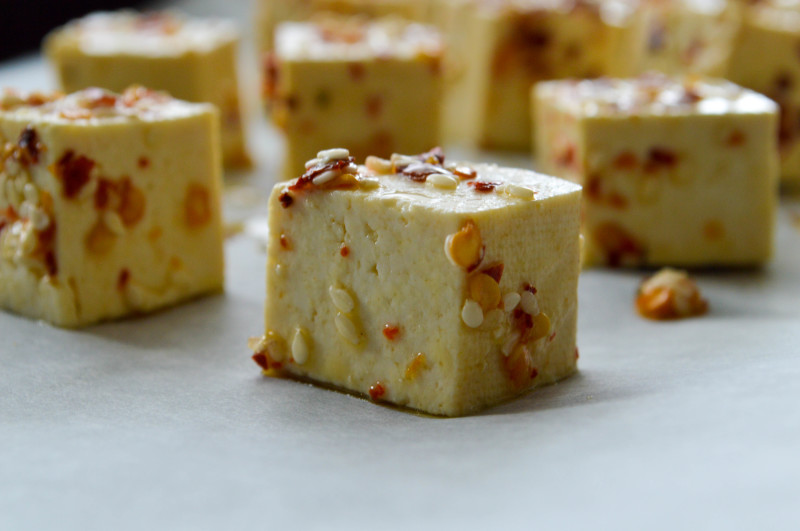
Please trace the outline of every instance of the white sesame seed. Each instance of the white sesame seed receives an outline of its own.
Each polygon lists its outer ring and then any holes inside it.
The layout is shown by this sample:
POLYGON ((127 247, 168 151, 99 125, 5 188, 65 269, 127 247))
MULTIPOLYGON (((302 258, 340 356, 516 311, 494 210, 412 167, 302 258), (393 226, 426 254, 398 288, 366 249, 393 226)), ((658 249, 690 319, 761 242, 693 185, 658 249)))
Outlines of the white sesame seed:
POLYGON ((360 337, 357 328, 347 316, 342 313, 337 313, 335 320, 335 325, 339 334, 343 336, 350 343, 357 345, 360 341, 360 337))
POLYGON ((342 148, 333 148, 335 149, 324 150, 317 153, 317 158, 324 162, 346 159, 350 156, 349 150, 342 148))
POLYGON ((510 355, 519 339, 520 339, 521 335, 519 331, 515 331, 510 335, 508 340, 504 343, 501 349, 503 355, 507 357, 510 355))
POLYGON ((31 215, 31 211, 32 211, 34 207, 31 203, 27 201, 23 201, 19 209, 19 216, 24 219, 29 219, 31 215))
POLYGON ((316 186, 320 186, 338 177, 342 173, 338 170, 328 170, 317 176, 313 179, 312 183, 316 186))
POLYGON ((534 191, 526 187, 508 183, 503 187, 503 191, 507 194, 514 197, 527 200, 530 200, 534 198, 534 191))
POLYGON ((361 176, 357 180, 358 184, 361 189, 368 190, 372 190, 380 187, 380 183, 377 178, 361 176))
POLYGON ((355 306, 353 299, 347 290, 330 286, 329 289, 329 294, 334 305, 340 312, 347 313, 352 312, 355 306))
POLYGON ((371 170, 378 174, 387 174, 392 173, 393 169, 391 161, 379 157, 373 156, 367 156, 365 163, 366 167, 371 170))
POLYGON ((434 187, 444 189, 453 190, 457 188, 458 184, 458 180, 454 177, 448 175, 442 174, 431 174, 426 178, 426 183, 434 187))
POLYGON ((520 294, 515 292, 510 292, 503 297, 503 306, 506 312, 510 312, 514 310, 520 302, 521 298, 520 294))
POLYGON ((309 169, 321 163, 320 159, 316 158, 310 160, 305 163, 305 169, 309 169))
POLYGON ((462 308, 461 316, 464 323, 471 328, 478 328, 483 322, 484 318, 481 306, 475 301, 467 298, 462 308))
POLYGON ((43 231, 49 227, 51 222, 50 218, 44 210, 40 208, 34 208, 31 213, 30 219, 33 226, 36 231, 43 231))
POLYGON ((122 220, 120 216, 116 212, 112 211, 106 211, 103 216, 104 223, 108 228, 111 232, 118 236, 123 235, 126 231, 122 220))
POLYGON ((308 346, 305 339, 303 330, 300 328, 296 328, 291 347, 292 357, 297 364, 302 365, 308 360, 309 354, 308 346))
POLYGON ((33 183, 28 182, 24 185, 23 189, 23 193, 25 200, 33 204, 38 204, 40 199, 38 190, 33 183))
POLYGON ((523 311, 528 314, 532 316, 537 316, 540 312, 537 296, 528 290, 524 290, 521 295, 520 303, 523 311))

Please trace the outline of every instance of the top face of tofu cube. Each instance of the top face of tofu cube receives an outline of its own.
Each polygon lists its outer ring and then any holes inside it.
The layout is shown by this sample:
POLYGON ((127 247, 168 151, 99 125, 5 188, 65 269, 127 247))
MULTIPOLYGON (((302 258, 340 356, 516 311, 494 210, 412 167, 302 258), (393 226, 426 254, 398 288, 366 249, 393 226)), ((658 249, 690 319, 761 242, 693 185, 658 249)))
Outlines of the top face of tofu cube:
POLYGON ((360 190, 376 197, 433 211, 460 214, 483 212, 506 208, 521 201, 538 201, 576 192, 580 187, 570 182, 529 171, 484 164, 446 163, 441 149, 437 148, 417 156, 395 155, 389 160, 368 156, 365 165, 359 167, 346 149, 325 150, 308 163, 306 173, 293 181, 277 185, 283 189, 280 199, 283 208, 289 208, 297 200, 302 200, 303 194, 321 190, 360 190))
POLYGON ((84 54, 97 56, 126 55, 154 57, 172 57, 195 53, 207 53, 239 39, 234 25, 227 21, 211 19, 191 19, 174 12, 139 13, 132 11, 94 13, 73 21, 52 33, 48 38, 48 47, 78 48, 84 54))
POLYGON ((620 26, 627 24, 635 12, 636 3, 629 0, 498 0, 479 0, 474 3, 480 13, 492 15, 513 13, 520 14, 552 13, 563 14, 569 14, 581 11, 596 17, 609 25, 620 26))
POLYGON ((762 95, 726 81, 716 80, 675 79, 652 73, 633 79, 611 79, 554 81, 541 83, 535 88, 538 97, 550 100, 559 110, 585 117, 674 116, 689 115, 762 114, 771 114, 777 110, 774 102, 762 95))
POLYGON ((442 54, 443 44, 440 35, 433 27, 390 18, 369 21, 363 18, 326 16, 309 22, 287 22, 278 26, 276 34, 276 52, 283 60, 363 60, 377 57, 384 58, 413 59, 421 57, 438 57, 442 54))
POLYGON ((57 92, 45 94, 36 93, 24 94, 11 90, 6 90, 0 93, 0 119, 19 122, 85 125, 89 126, 128 121, 151 122, 182 118, 213 110, 212 105, 191 103, 174 99, 165 93, 134 86, 120 95, 98 88, 89 88, 66 96, 57 92))

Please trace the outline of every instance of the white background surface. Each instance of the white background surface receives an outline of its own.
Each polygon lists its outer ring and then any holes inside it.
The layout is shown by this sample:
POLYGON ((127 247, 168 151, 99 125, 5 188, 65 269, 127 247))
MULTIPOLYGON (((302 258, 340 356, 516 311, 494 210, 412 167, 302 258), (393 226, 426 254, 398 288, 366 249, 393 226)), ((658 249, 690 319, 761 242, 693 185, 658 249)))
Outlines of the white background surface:
MULTIPOLYGON (((697 274, 712 309, 705 318, 671 323, 651 323, 636 316, 631 302, 642 272, 584 272, 580 288, 580 375, 472 418, 426 419, 295 382, 261 378, 246 349, 246 338, 262 332, 264 255, 256 241, 243 234, 227 241, 227 293, 150 316, 69 332, 0 312, 0 529, 239 529, 244 528, 365 529, 799 529, 800 521, 800 231, 792 220, 800 214, 800 203, 784 200, 780 214, 776 260, 766 270, 697 274)), ((229 218, 243 219, 264 196, 280 145, 254 109, 253 134, 261 169, 231 178, 227 202, 229 218)), ((50 87, 44 63, 31 58, 0 66, 0 86, 50 87)), ((188 10, 200 14, 222 12, 213 2, 189 2, 188 10)), ((244 72, 254 95, 255 72, 244 72)))

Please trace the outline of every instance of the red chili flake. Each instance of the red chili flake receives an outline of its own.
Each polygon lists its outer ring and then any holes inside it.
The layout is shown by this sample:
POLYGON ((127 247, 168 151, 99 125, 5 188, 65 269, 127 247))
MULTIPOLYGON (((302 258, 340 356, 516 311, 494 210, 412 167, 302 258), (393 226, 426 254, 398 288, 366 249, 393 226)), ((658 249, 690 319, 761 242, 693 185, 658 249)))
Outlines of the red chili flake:
POLYGON ((38 136, 35 130, 32 126, 28 125, 21 133, 18 142, 19 147, 22 149, 25 156, 21 162, 38 164, 40 151, 43 146, 39 141, 38 136))
POLYGON ((489 276, 495 280, 499 284, 501 280, 504 269, 504 264, 500 263, 498 264, 489 266, 483 269, 481 272, 489 276))
POLYGON ((552 342, 554 340, 556 336, 556 332, 554 331, 548 338, 548 342, 552 342))
POLYGON ((51 277, 56 275, 58 271, 57 260, 54 251, 50 250, 45 253, 44 259, 48 274, 51 277))
MULTIPOLYGON (((300 177, 293 184, 289 186, 289 190, 294 191, 307 189, 311 187, 314 178, 328 171, 340 170, 346 167, 355 161, 354 157, 351 156, 345 159, 336 160, 322 165, 317 165, 310 168, 300 177)), ((285 208, 290 205, 284 205, 285 208)))
POLYGON ((360 63, 350 63, 348 66, 348 72, 351 78, 355 81, 360 81, 365 76, 366 72, 364 65, 360 63))
POLYGON ((384 396, 386 391, 385 387, 379 382, 377 382, 369 387, 369 395, 372 400, 378 400, 384 396))
POLYGON ((292 196, 287 192, 283 192, 279 197, 279 200, 283 208, 288 208, 293 204, 294 200, 292 196))
POLYGON ((645 250, 639 242, 626 230, 620 226, 612 222, 607 222, 598 226, 595 230, 593 236, 599 247, 605 250, 607 264, 612 267, 617 267, 621 265, 626 258, 635 261, 637 264, 642 262, 646 254, 645 250))
POLYGON ((380 115, 382 111, 383 107, 383 98, 380 94, 375 94, 368 97, 366 103, 366 115, 373 119, 377 119, 380 115))
POLYGON ((263 84, 263 94, 267 99, 271 99, 276 95, 280 71, 277 59, 274 53, 268 53, 264 55, 263 62, 264 77, 263 84))
POLYGON ((745 134, 741 131, 737 129, 732 132, 729 136, 727 140, 727 145, 732 147, 736 147, 740 146, 744 144, 746 140, 745 134))
POLYGON ((442 147, 437 146, 429 151, 421 154, 416 157, 420 160, 432 164, 444 165, 445 157, 442 147))
POLYGON ((576 150, 574 145, 569 145, 558 155, 556 159, 556 163, 561 166, 566 167, 573 165, 575 161, 576 157, 576 150))
POLYGON ((118 276, 117 283, 117 289, 122 290, 126 287, 130 279, 130 272, 127 268, 123 268, 120 272, 118 276))
POLYGON ((661 168, 670 168, 675 166, 678 161, 678 157, 673 151, 660 147, 654 147, 649 150, 647 163, 645 165, 645 172, 651 172, 656 171, 661 168))
POLYGON ((790 91, 793 85, 793 81, 790 75, 784 72, 778 75, 775 80, 775 86, 778 91, 784 93, 790 91))
POLYGON ((576 360, 580 358, 580 355, 578 347, 575 347, 575 358, 576 360))
POLYGON ((607 199, 609 206, 616 209, 623 210, 628 207, 628 198, 617 192, 613 192, 608 195, 607 199))
POLYGON ((117 97, 114 95, 102 89, 94 87, 84 90, 84 96, 88 103, 87 107, 91 109, 114 107, 117 102, 117 97))
POLYGON ((143 156, 138 159, 137 164, 140 169, 144 169, 149 167, 150 165, 150 161, 147 157, 143 156))
POLYGON ((613 164, 616 169, 623 170, 631 170, 637 167, 638 163, 638 159, 636 155, 629 151, 624 151, 619 154, 614 160, 613 164))
POLYGON ((90 180, 90 173, 95 166, 95 162, 82 155, 76 156, 73 150, 69 150, 56 162, 56 175, 62 180, 63 192, 67 198, 74 198, 79 194, 81 190, 90 180))
POLYGON ((476 170, 470 167, 466 166, 458 166, 453 169, 453 173, 461 179, 464 180, 477 178, 478 174, 476 170))
POLYGON ((681 99, 682 103, 694 104, 702 100, 702 98, 696 90, 691 87, 684 87, 684 93, 681 99))
POLYGON ((348 246, 343 243, 342 243, 340 247, 340 255, 343 257, 348 257, 350 253, 350 250, 348 246))
POLYGON ((539 292, 538 291, 537 288, 536 288, 530 284, 526 283, 525 285, 524 283, 523 289, 524 291, 528 291, 535 295, 539 292))
POLYGON ((291 245, 288 239, 285 234, 281 234, 279 239, 280 243, 280 246, 285 250, 289 250, 291 249, 291 245))
POLYGON ((535 379, 538 375, 538 371, 536 368, 532 368, 530 373, 530 377, 531 379, 535 379))
POLYGON ((386 323, 382 331, 383 334, 387 340, 392 341, 396 340, 400 333, 400 327, 386 323))
POLYGON ((116 193, 116 186, 114 182, 104 178, 100 178, 98 181, 98 185, 95 191, 94 198, 94 204, 96 209, 101 210, 105 209, 109 204, 112 193, 116 193))
POLYGON ((473 181, 466 183, 470 186, 474 187, 476 192, 484 193, 488 193, 494 190, 501 183, 495 182, 473 181))
POLYGON ((440 166, 425 162, 413 162, 401 170, 401 174, 416 182, 425 182, 428 176, 434 174, 443 174, 450 175, 451 173, 440 166))
POLYGON ((270 369, 269 359, 265 353, 257 353, 252 356, 253 361, 261 367, 265 371, 270 369))
POLYGON ((585 193, 588 200, 599 201, 602 197, 602 181, 600 177, 596 175, 591 175, 588 179, 585 188, 585 193))

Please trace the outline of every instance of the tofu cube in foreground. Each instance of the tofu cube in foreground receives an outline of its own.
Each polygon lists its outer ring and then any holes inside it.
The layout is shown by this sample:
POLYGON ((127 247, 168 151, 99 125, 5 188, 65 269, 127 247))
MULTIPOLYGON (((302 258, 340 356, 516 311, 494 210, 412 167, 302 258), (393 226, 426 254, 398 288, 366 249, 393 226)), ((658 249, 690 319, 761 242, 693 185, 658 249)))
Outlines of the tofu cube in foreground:
POLYGON ((333 145, 346 146, 360 161, 370 154, 387 157, 394 152, 421 152, 438 143, 441 91, 440 64, 443 44, 435 28, 393 19, 366 21, 359 18, 335 17, 309 22, 281 24, 277 30, 275 53, 267 60, 265 89, 273 122, 283 130, 286 142, 284 177, 293 179, 305 172, 305 163, 319 151, 333 145))
POLYGON ((578 182, 584 186, 584 228, 587 265, 632 266, 750 266, 762 264, 771 257, 777 198, 777 150, 775 134, 777 122, 776 105, 766 97, 722 80, 677 80, 654 74, 628 80, 563 81, 538 84, 533 94, 538 110, 535 116, 537 160, 542 171, 578 182))
POLYGON ((0 307, 61 326, 75 327, 164 307, 223 287, 223 257, 220 209, 221 167, 216 110, 209 104, 191 104, 137 87, 120 96, 95 88, 68 95, 0 93, 0 145, 4 145, 0 160, 0 307))
POLYGON ((346 149, 320 153, 301 178, 275 186, 270 201, 265 335, 251 345, 256 352, 254 359, 268 372, 324 383, 362 395, 437 415, 465 415, 513 397, 531 388, 557 381, 577 371, 576 335, 580 188, 572 183, 531 172, 488 165, 448 164, 439 149, 416 157, 394 156, 389 160, 370 157, 365 166, 356 166, 346 149))
POLYGON ((62 90, 69 93, 91 87, 101 87, 118 93, 135 84, 169 92, 173 97, 193 102, 208 102, 217 106, 220 112, 223 163, 229 167, 246 167, 250 165, 244 134, 236 69, 238 32, 232 24, 223 20, 188 18, 173 12, 136 13, 132 11, 94 13, 55 30, 45 40, 45 53, 54 67, 62 90))

